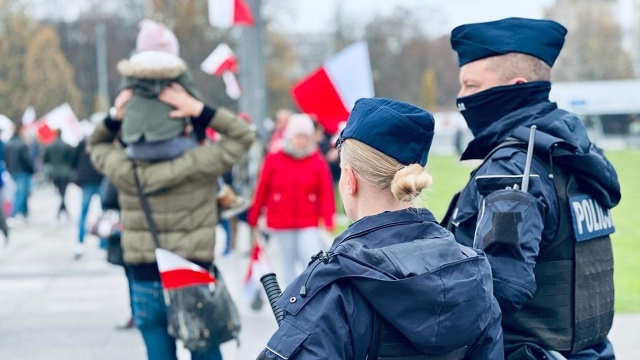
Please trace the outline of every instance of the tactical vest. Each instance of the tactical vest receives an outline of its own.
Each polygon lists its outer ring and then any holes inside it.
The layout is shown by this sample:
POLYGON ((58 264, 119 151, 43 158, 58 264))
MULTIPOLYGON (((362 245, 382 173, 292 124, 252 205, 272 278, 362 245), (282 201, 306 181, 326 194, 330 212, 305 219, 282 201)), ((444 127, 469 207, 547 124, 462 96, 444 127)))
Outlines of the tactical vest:
MULTIPOLYGON (((526 342, 534 343, 548 350, 555 350, 566 354, 570 354, 605 340, 613 322, 614 289, 612 244, 608 233, 579 241, 574 233, 575 222, 571 210, 571 200, 575 195, 579 198, 581 193, 574 177, 557 168, 552 168, 549 163, 534 155, 534 159, 542 165, 553 178, 559 206, 559 226, 556 236, 550 244, 540 249, 534 270, 537 288, 532 298, 516 313, 509 315, 503 315, 503 328, 505 345, 526 342)), ((507 146, 522 148, 524 143, 507 142, 494 149, 485 159, 489 159, 492 154, 499 149, 507 146)), ((594 206, 594 199, 589 203, 594 206)))
POLYGON ((371 345, 366 358, 368 360, 459 360, 464 358, 467 347, 460 348, 446 354, 438 355, 431 355, 422 353, 413 347, 408 339, 388 322, 375 310, 373 310, 373 317, 371 345))

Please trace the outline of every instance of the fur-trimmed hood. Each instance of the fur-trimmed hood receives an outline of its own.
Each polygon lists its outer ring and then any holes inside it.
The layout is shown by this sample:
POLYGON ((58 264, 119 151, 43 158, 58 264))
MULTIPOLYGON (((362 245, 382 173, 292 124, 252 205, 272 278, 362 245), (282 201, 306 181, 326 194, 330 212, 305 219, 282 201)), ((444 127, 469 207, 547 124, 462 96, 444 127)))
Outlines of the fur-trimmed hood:
POLYGON ((132 55, 129 59, 121 60, 117 66, 118 70, 122 76, 139 78, 144 79, 173 79, 178 77, 184 73, 187 69, 186 63, 180 58, 170 53, 155 51, 144 51, 132 55))

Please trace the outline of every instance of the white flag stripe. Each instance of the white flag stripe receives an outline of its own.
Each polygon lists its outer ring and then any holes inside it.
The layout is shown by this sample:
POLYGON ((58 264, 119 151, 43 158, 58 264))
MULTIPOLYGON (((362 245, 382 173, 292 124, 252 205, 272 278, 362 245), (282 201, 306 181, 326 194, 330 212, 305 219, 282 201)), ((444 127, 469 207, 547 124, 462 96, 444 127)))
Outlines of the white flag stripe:
POLYGON ((215 73, 226 60, 234 56, 234 54, 230 47, 225 43, 220 43, 204 61, 201 65, 201 69, 205 72, 211 75, 215 73))
POLYGON ((240 98, 241 94, 241 89, 236 77, 233 73, 229 71, 225 71, 222 76, 223 80, 225 84, 225 89, 227 94, 231 99, 236 100, 240 98))
POLYGON ((76 116, 68 103, 65 103, 55 108, 45 115, 42 119, 50 129, 60 129, 62 132, 61 136, 63 141, 73 146, 77 146, 83 137, 83 134, 76 116))
POLYGON ((212 26, 222 27, 224 28, 233 26, 234 12, 234 0, 208 0, 209 21, 212 26))
POLYGON ((197 271, 207 271, 207 270, 177 255, 165 249, 158 248, 155 251, 158 268, 161 273, 167 271, 182 269, 187 269, 197 271))
POLYGON ((346 109, 350 111, 353 107, 359 98, 374 96, 374 90, 372 74, 367 45, 366 41, 359 41, 349 46, 325 61, 323 65, 328 75, 332 82, 336 87, 337 91, 341 98, 346 109))

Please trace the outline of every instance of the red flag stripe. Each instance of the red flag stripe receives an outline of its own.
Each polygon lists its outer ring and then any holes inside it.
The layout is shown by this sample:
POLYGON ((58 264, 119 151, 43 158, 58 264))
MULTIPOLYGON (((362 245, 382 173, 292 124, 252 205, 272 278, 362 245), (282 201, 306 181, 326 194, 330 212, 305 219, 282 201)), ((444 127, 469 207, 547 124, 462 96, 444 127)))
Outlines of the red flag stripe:
POLYGON ((334 85, 323 67, 322 67, 303 79, 292 87, 292 93, 293 97, 302 111, 314 115, 329 133, 335 133, 338 129, 338 124, 342 121, 346 121, 349 115, 349 110, 345 108, 344 104, 334 85))
POLYGON ((37 134, 41 142, 45 145, 47 145, 54 141, 57 137, 57 132, 52 129, 51 129, 45 121, 41 120, 36 123, 37 134))
POLYGON ((254 26, 254 20, 248 5, 246 4, 244 0, 233 0, 234 2, 233 25, 239 25, 254 26))
POLYGON ((200 272, 187 269, 178 269, 161 272, 160 276, 162 284, 164 289, 174 289, 188 286, 199 285, 206 285, 210 283, 216 283, 216 281, 209 272, 200 272))
POLYGON ((239 73, 238 72, 238 63, 236 58, 234 57, 230 57, 228 58, 227 58, 221 63, 217 69, 214 69, 214 74, 212 75, 218 76, 222 76, 223 72, 229 71, 235 74, 239 73))

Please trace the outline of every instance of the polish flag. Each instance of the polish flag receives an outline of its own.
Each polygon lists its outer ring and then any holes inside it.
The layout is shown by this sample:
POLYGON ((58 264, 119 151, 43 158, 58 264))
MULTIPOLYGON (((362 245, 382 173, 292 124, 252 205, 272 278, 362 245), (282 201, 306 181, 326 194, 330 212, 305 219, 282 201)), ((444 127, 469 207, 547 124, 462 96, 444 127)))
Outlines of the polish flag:
POLYGON ((349 46, 325 61, 322 66, 294 85, 291 90, 294 99, 302 111, 314 116, 330 135, 337 132, 339 123, 347 120, 348 116, 356 101, 361 98, 374 96, 373 81, 367 45, 366 41, 359 41, 349 46))
POLYGON ((254 26, 254 20, 249 7, 244 0, 208 0, 209 18, 210 24, 215 27, 227 28, 238 25, 239 26, 254 26))
POLYGON ((239 68, 237 58, 229 46, 225 43, 220 43, 202 63, 201 66, 202 71, 215 76, 222 76, 226 72, 230 72, 237 75, 239 68))
POLYGON ((257 236, 251 251, 251 257, 248 270, 244 280, 244 290, 248 303, 251 304, 256 301, 256 297, 261 297, 264 291, 263 291, 260 279, 265 274, 272 272, 264 249, 260 237, 257 236))
POLYGON ((216 280, 209 271, 165 249, 158 248, 155 251, 157 263, 163 288, 169 290, 190 286, 199 285, 207 285, 211 286, 216 284, 216 280))
POLYGON ((206 59, 201 63, 201 70, 213 76, 221 76, 225 84, 225 89, 228 96, 235 100, 239 99, 242 93, 240 86, 235 75, 239 72, 239 67, 237 58, 229 46, 225 43, 220 43, 206 59))
POLYGON ((46 145, 55 140, 56 136, 55 130, 58 129, 62 130, 61 136, 63 141, 73 146, 77 146, 84 136, 78 120, 68 102, 55 108, 38 120, 33 123, 36 129, 36 132, 41 142, 46 145))

